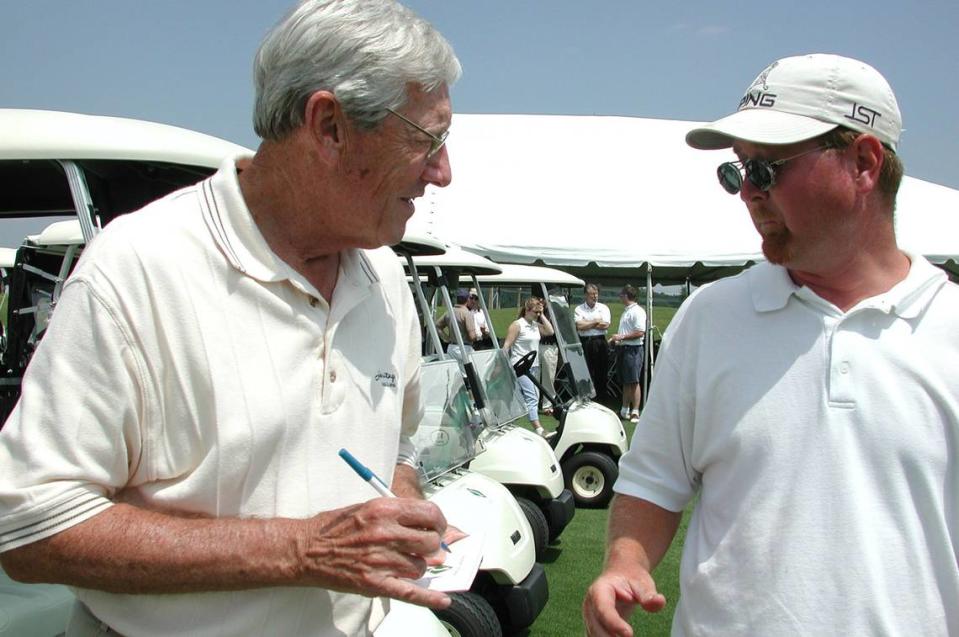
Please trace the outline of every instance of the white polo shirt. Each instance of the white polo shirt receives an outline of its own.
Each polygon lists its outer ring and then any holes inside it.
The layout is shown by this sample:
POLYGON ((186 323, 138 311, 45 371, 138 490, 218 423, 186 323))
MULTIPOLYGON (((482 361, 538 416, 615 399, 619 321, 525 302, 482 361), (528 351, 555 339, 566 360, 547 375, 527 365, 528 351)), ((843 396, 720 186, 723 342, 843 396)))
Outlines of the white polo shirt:
MULTIPOLYGON (((49 328, 24 377, 22 398, 0 435, 0 550, 7 550, 52 535, 103 511, 117 501, 217 516, 301 518, 368 500, 376 495, 336 454, 346 447, 389 484, 397 461, 414 461, 409 438, 420 420, 419 381, 420 337, 411 297, 400 265, 390 249, 344 251, 331 307, 312 285, 270 251, 242 199, 233 162, 228 160, 214 176, 113 222, 91 243, 68 281, 49 328)), ((378 622, 382 608, 371 615, 371 599, 312 588, 270 588, 244 591, 174 595, 120 595, 83 589, 75 591, 97 616, 121 633, 141 635, 360 634, 378 622)))
MULTIPOLYGON (((645 311, 639 303, 635 302, 627 304, 621 317, 617 334, 620 335, 630 334, 636 331, 641 331, 645 332, 647 328, 647 315, 645 311)), ((642 346, 644 343, 644 335, 636 338, 621 340, 616 343, 617 346, 642 346)))
POLYGON ((699 493, 685 539, 681 569, 681 592, 672 635, 959 635, 959 403, 959 288, 921 257, 913 256, 909 276, 890 290, 843 312, 805 288, 794 286, 785 269, 763 262, 738 276, 701 288, 681 307, 665 335, 649 397, 628 452, 622 458, 615 490, 679 512, 699 493))
MULTIPOLYGON (((611 316, 608 306, 602 303, 597 301, 592 308, 585 302, 574 308, 574 321, 594 321, 598 320, 610 324, 611 316)), ((598 336, 606 336, 606 330, 594 328, 584 330, 577 330, 580 337, 598 336)))

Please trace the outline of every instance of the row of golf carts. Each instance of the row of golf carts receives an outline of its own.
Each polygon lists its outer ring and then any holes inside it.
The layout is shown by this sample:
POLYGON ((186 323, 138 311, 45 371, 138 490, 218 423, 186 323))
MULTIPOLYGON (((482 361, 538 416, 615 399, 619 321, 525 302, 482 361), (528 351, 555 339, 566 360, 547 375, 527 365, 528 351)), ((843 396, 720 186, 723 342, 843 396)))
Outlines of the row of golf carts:
MULTIPOLYGON (((425 415, 416 437, 425 495, 439 506, 451 523, 475 529, 477 511, 482 511, 482 559, 470 590, 454 593, 451 608, 434 613, 396 601, 376 635, 441 634, 494 636, 513 633, 531 625, 548 600, 548 584, 540 563, 574 515, 574 506, 606 506, 617 472, 616 461, 626 448, 625 433, 616 414, 590 400, 593 391, 566 297, 557 291, 564 286, 580 286, 582 282, 563 273, 542 268, 507 267, 442 244, 433 238, 408 236, 394 249, 405 265, 421 317, 424 340, 422 376, 425 415), (531 360, 522 361, 515 371, 499 346, 458 359, 445 354, 433 323, 438 311, 453 312, 450 291, 465 283, 473 287, 518 284, 549 302, 560 358, 555 385, 541 388, 556 404, 557 434, 548 442, 521 425, 525 411, 516 376, 528 371, 531 360)), ((53 314, 63 285, 85 244, 116 216, 136 210, 149 201, 212 174, 224 156, 250 152, 228 142, 183 129, 132 120, 51 112, 0 109, 0 218, 47 217, 54 221, 38 234, 28 236, 17 249, 0 255, 7 299, 5 340, 0 355, 0 427, 17 401, 22 375, 53 314)), ((16 584, 0 572, 0 635, 54 635, 62 633, 73 599, 66 587, 16 584)), ((484 300, 488 326, 494 325, 484 300)), ((453 333, 461 346, 463 334, 453 333)))

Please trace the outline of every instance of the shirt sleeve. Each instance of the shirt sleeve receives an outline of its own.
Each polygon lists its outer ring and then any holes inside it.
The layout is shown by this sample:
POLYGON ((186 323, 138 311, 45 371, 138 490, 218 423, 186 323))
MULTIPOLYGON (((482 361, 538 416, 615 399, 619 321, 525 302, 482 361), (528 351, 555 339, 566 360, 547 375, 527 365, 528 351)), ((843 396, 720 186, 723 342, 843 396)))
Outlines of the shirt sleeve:
MULTIPOLYGON (((699 489, 701 477, 692 465, 695 424, 694 391, 695 381, 684 373, 689 368, 681 364, 684 358, 680 346, 667 340, 660 352, 647 403, 632 438, 629 449, 621 458, 619 478, 614 485, 614 491, 649 501, 670 511, 682 511, 699 489)), ((677 326, 675 317, 669 329, 677 326)))
POLYGON ((47 331, 37 349, 24 376, 21 397, 0 435, 0 551, 6 551, 53 535, 92 517, 112 505, 112 496, 126 484, 143 451, 140 423, 141 399, 140 365, 113 313, 84 281, 74 278, 67 283, 47 331))

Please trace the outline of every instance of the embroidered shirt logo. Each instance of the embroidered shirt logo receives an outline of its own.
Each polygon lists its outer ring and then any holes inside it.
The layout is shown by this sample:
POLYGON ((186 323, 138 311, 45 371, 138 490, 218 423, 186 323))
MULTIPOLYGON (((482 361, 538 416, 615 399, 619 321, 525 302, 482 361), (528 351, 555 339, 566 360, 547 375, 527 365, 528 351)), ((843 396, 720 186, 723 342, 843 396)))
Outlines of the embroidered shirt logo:
POLYGON ((387 387, 395 388, 397 385, 396 380, 396 376, 394 373, 381 371, 374 376, 374 380, 379 382, 382 386, 387 387))

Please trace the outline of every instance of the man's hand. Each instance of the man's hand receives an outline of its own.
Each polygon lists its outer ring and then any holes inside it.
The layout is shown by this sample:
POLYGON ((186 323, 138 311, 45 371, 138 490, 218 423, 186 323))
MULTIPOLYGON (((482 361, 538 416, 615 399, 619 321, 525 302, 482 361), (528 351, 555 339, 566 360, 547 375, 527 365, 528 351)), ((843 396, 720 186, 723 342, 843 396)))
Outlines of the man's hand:
POLYGON ((302 585, 313 584, 340 591, 356 593, 367 596, 384 596, 438 609, 446 608, 452 602, 445 593, 423 589, 409 581, 421 578, 427 567, 427 558, 441 551, 440 542, 447 529, 445 518, 439 508, 431 502, 410 498, 377 498, 366 503, 320 514, 306 521, 308 528, 306 536, 298 542, 299 561, 302 566, 302 585))
POLYGON ((591 637, 633 637, 633 631, 628 621, 636 606, 640 605, 646 612, 659 612, 666 604, 666 598, 657 591, 654 581, 648 572, 637 567, 636 571, 631 573, 616 572, 609 570, 605 571, 592 583, 587 592, 583 607, 583 616, 587 634, 591 637))
MULTIPOLYGON (((468 534, 452 525, 448 525, 443 536, 443 541, 448 546, 468 536, 468 534)), ((441 548, 441 549, 427 557, 427 562, 428 566, 437 566, 444 563, 449 553, 441 548)))

